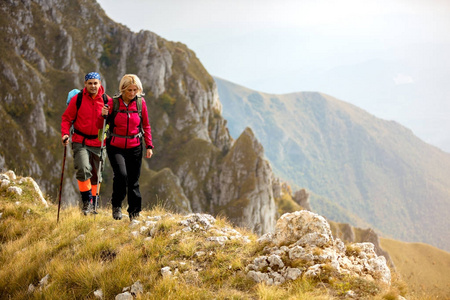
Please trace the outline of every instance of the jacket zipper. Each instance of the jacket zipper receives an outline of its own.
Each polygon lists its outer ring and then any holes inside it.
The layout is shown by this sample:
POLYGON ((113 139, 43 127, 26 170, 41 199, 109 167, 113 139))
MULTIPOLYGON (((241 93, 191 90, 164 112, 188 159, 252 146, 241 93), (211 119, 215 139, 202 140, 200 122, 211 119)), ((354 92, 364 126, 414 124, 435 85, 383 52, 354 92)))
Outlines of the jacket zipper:
MULTIPOLYGON (((127 127, 126 134, 128 137, 129 133, 129 125, 130 115, 127 111, 127 127)), ((128 138, 125 138, 125 150, 127 147, 128 138)), ((127 109, 128 111, 128 107, 127 105, 127 109)))

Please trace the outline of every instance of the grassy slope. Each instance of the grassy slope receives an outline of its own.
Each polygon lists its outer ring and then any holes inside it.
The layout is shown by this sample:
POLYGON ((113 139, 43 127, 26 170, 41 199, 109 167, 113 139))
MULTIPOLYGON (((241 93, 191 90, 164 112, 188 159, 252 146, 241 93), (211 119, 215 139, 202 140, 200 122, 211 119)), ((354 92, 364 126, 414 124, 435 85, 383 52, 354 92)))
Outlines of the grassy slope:
MULTIPOLYGON (((337 299, 330 294, 344 293, 349 289, 373 287, 373 284, 366 285, 360 280, 339 281, 325 285, 321 282, 300 279, 277 286, 267 286, 255 283, 246 276, 245 267, 255 257, 261 255, 263 246, 255 242, 256 237, 248 231, 237 228, 240 233, 249 237, 249 244, 241 239, 231 239, 223 245, 207 241, 207 237, 216 234, 211 231, 182 232, 183 226, 179 222, 184 216, 171 214, 160 208, 143 211, 141 220, 149 220, 155 216, 163 217, 156 224, 152 233, 145 229, 133 236, 134 231, 139 232, 143 223, 132 226, 126 217, 120 221, 113 220, 108 209, 100 209, 98 216, 82 216, 77 208, 62 209, 60 217, 60 223, 56 223, 57 206, 51 204, 47 209, 39 201, 30 183, 15 184, 24 190, 22 197, 11 193, 4 186, 0 190, 0 279, 0 299, 94 299, 94 291, 101 289, 105 299, 112 299, 125 288, 138 281, 142 283, 144 292, 136 299, 337 299), (160 269, 166 266, 179 269, 175 277, 163 277, 160 269), (49 274, 49 285, 40 290, 39 281, 49 274), (30 283, 37 287, 33 294, 28 293, 30 283), (203 251, 206 255, 195 255, 199 251, 203 251)), ((401 282, 394 281, 392 287, 371 298, 376 299, 391 299, 400 293, 401 282)), ((224 219, 218 218, 214 224, 214 228, 230 228, 230 224, 224 219)))
POLYGON ((426 244, 418 243, 407 243, 385 238, 380 238, 381 245, 384 250, 388 251, 396 267, 397 272, 401 275, 403 279, 409 287, 411 295, 415 295, 419 299, 423 297, 435 297, 439 299, 448 299, 450 296, 450 253, 436 248, 426 244))

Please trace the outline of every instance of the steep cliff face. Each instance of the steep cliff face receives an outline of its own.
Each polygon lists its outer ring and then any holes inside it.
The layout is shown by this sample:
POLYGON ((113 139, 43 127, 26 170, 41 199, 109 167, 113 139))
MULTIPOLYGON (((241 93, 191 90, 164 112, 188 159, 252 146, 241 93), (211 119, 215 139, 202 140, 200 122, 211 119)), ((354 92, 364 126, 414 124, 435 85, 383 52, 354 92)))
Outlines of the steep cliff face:
MULTIPOLYGON (((56 196, 61 172, 62 149, 59 126, 68 91, 74 88, 82 88, 84 73, 98 71, 103 77, 102 83, 109 95, 116 94, 119 79, 126 73, 136 73, 143 81, 155 147, 155 156, 144 164, 141 182, 145 205, 161 203, 181 212, 233 213, 231 219, 241 226, 248 226, 261 234, 273 228, 275 213, 270 184, 273 176, 269 165, 263 158, 263 150, 251 132, 245 132, 234 146, 221 113, 222 109, 215 82, 203 67, 195 54, 183 44, 169 42, 149 31, 132 32, 127 28, 110 20, 96 2, 82 0, 9 0, 1 2, 0 38, 2 45, 0 64, 1 68, 0 117, 3 121, 0 125, 0 169, 13 169, 22 174, 35 177, 46 193, 56 196), (233 210, 222 206, 234 202, 233 210), (242 149, 241 143, 248 140, 247 149, 242 149)), ((75 205, 79 198, 74 179, 71 154, 68 150, 63 197, 65 205, 75 205)), ((103 187, 103 204, 109 199, 112 177, 107 161, 103 187)))
POLYGON ((217 213, 223 213, 231 220, 240 224, 244 224, 258 233, 262 233, 270 231, 275 226, 276 208, 273 195, 272 183, 274 179, 270 165, 266 159, 262 156, 263 150, 262 146, 256 139, 251 129, 247 128, 241 135, 235 143, 232 148, 224 158, 218 185, 220 192, 213 202, 217 213))

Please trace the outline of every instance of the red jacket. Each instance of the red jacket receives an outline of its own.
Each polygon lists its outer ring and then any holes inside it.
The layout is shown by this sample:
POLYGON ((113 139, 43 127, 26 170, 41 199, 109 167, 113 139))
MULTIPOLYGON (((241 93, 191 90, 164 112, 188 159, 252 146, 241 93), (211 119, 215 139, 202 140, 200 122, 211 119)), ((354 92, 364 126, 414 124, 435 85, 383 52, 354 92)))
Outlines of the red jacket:
MULTIPOLYGON (((103 86, 101 86, 97 95, 94 99, 88 93, 84 87, 81 105, 77 113, 77 108, 76 104, 77 100, 77 94, 71 99, 69 104, 62 116, 61 129, 61 136, 70 135, 70 128, 74 119, 76 118, 74 125, 75 129, 87 135, 98 135, 98 129, 96 125, 96 121, 101 114, 101 110, 104 105, 103 98, 104 90, 103 86)), ((76 133, 74 133, 72 137, 72 142, 80 143, 84 142, 86 146, 100 147, 101 143, 98 138, 92 139, 86 139, 82 136, 76 133)), ((112 100, 111 99, 108 95, 108 100, 112 100)))
MULTIPOLYGON (((136 101, 137 97, 129 102, 128 108, 124 103, 121 97, 119 99, 119 110, 136 111, 135 113, 117 112, 114 121, 114 126, 113 133, 122 136, 133 136, 139 133, 139 125, 141 121, 138 112, 137 114, 137 106, 136 101)), ((145 100, 142 97, 142 128, 144 131, 144 140, 147 148, 153 149, 151 132, 151 128, 149 123, 148 112, 145 100)), ((111 136, 110 145, 116 147, 125 149, 137 147, 141 144, 141 139, 138 137, 132 138, 128 138, 116 136, 111 136)), ((99 129, 103 127, 103 118, 100 113, 97 120, 97 128, 99 129)), ((109 115, 113 114, 113 99, 110 99, 108 103, 109 107, 109 115)), ((112 120, 108 120, 108 122, 112 122, 112 120)))

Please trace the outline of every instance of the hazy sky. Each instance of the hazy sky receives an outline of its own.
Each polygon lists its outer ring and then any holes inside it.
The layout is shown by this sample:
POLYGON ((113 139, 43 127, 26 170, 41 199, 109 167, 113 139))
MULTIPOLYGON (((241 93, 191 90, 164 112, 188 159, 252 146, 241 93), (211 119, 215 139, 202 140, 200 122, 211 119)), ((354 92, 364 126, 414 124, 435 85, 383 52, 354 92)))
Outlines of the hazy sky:
POLYGON ((117 0, 97 0, 112 19, 127 26, 134 31, 149 30, 168 40, 182 42, 195 52, 210 74, 261 92, 280 94, 304 91, 315 91, 324 92, 340 99, 354 104, 381 118, 395 120, 413 130, 420 138, 450 152, 450 82, 447 77, 450 73, 450 0, 376 0, 372 1, 352 0, 193 0, 129 0, 125 2, 117 0))

